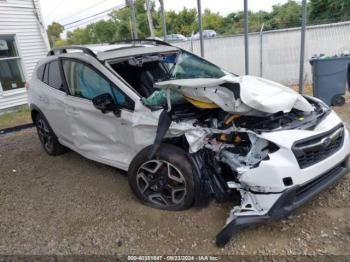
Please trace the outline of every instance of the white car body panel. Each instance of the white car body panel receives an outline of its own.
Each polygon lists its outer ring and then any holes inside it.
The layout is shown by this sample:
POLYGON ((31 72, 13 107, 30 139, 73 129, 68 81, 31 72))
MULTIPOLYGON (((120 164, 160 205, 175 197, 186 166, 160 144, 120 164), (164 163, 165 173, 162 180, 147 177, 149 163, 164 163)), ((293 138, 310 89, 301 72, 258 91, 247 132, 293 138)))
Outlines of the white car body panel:
POLYGON ((69 140, 70 136, 70 126, 66 117, 65 113, 66 107, 66 103, 65 103, 67 95, 61 91, 51 87, 44 83, 33 78, 30 83, 31 86, 36 86, 28 94, 29 102, 34 104, 41 108, 41 110, 45 112, 45 116, 53 130, 55 130, 55 134, 62 139, 69 140))
POLYGON ((282 181, 282 177, 292 177, 294 184, 302 184, 312 179, 343 160, 349 153, 350 148, 348 131, 345 129, 345 136, 343 145, 336 153, 316 164, 306 168, 300 169, 297 161, 291 149, 294 142, 329 131, 342 122, 337 115, 332 111, 313 131, 303 130, 291 130, 279 131, 268 133, 264 133, 258 136, 278 145, 280 148, 277 152, 270 154, 270 160, 260 162, 259 168, 251 169, 240 177, 240 181, 250 186, 258 186, 265 187, 267 192, 282 192, 286 187, 282 181))
POLYGON ((134 144, 134 139, 131 130, 131 113, 126 110, 122 112, 122 116, 117 119, 113 113, 108 113, 101 116, 101 112, 96 110, 91 101, 77 97, 67 96, 66 102, 67 106, 67 117, 70 124, 73 144, 74 148, 78 150, 83 155, 94 155, 109 162, 114 162, 117 167, 127 168, 126 163, 131 162, 131 155, 135 153, 134 144))

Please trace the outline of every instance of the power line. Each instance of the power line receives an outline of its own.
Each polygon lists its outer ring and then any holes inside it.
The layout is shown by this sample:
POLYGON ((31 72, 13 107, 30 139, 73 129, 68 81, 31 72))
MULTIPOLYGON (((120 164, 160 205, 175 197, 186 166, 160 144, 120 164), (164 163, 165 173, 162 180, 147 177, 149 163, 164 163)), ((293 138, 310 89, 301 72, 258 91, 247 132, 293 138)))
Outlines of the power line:
POLYGON ((64 29, 67 30, 74 28, 76 28, 82 25, 86 24, 90 22, 95 21, 98 19, 100 20, 101 19, 107 16, 107 14, 103 14, 101 15, 88 20, 75 25, 73 25, 69 27, 65 27, 64 29))
MULTIPOLYGON (((106 12, 100 12, 102 13, 95 14, 95 15, 80 19, 81 20, 85 20, 87 21, 84 21, 80 23, 77 22, 79 21, 74 22, 74 23, 75 25, 69 26, 68 27, 64 26, 66 31, 67 30, 73 28, 75 28, 88 23, 92 21, 97 21, 95 20, 100 19, 106 16, 107 16, 106 12), (79 23, 77 24, 75 24, 75 23, 79 23), (88 18, 92 18, 90 19, 88 18)), ((125 5, 121 5, 110 9, 107 11, 112 10, 117 8, 120 9, 127 7, 125 5)))
POLYGON ((93 5, 86 8, 75 13, 68 16, 64 17, 60 19, 57 20, 61 21, 66 20, 69 18, 76 16, 76 15, 84 12, 91 9, 92 8, 97 6, 107 1, 108 0, 103 0, 93 5))
POLYGON ((121 5, 116 6, 105 10, 101 12, 97 13, 93 15, 87 16, 89 17, 82 18, 66 24, 63 24, 64 27, 80 22, 93 17, 100 15, 113 10, 114 9, 119 9, 125 6, 126 5, 121 4, 121 5))

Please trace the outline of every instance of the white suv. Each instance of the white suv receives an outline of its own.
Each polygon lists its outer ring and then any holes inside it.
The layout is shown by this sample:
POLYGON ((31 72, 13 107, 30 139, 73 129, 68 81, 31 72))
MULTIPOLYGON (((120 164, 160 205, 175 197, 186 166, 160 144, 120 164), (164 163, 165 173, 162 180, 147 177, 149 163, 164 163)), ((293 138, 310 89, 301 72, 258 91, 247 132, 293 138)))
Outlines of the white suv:
POLYGON ((301 95, 277 83, 251 76, 237 76, 193 54, 160 41, 151 40, 128 43, 96 46, 90 48, 77 46, 54 49, 37 66, 28 87, 29 101, 31 112, 41 142, 48 155, 59 155, 69 148, 90 159, 127 171, 130 187, 142 203, 157 208, 169 210, 181 210, 194 206, 205 206, 210 199, 235 202, 224 228, 216 238, 218 246, 224 245, 234 233, 245 226, 287 216, 294 210, 334 183, 346 174, 348 169, 349 135, 339 117, 318 99, 301 95))

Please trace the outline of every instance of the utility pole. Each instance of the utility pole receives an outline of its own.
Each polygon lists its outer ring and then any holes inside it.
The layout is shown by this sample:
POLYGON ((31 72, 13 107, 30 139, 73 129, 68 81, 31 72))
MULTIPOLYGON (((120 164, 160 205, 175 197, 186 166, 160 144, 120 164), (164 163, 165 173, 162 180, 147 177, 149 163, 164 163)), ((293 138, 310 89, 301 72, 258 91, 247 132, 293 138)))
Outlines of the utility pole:
POLYGON ((133 36, 134 39, 138 39, 138 34, 137 25, 136 16, 135 5, 134 0, 126 0, 127 7, 128 6, 129 6, 131 13, 132 26, 133 36))
POLYGON ((264 76, 263 75, 263 37, 264 23, 263 23, 260 30, 259 38, 260 42, 259 40, 260 52, 260 77, 264 76))
POLYGON ((151 5, 150 0, 146 0, 145 3, 146 1, 146 7, 148 20, 150 32, 150 34, 152 38, 155 37, 154 29, 153 24, 151 13, 151 5))
POLYGON ((164 6, 164 4, 163 0, 159 0, 161 9, 162 17, 162 27, 163 31, 164 41, 167 41, 167 36, 166 21, 164 6))
POLYGON ((299 85, 299 93, 302 94, 304 93, 304 68, 305 48, 305 38, 307 19, 307 2, 308 1, 304 0, 302 2, 302 17, 301 36, 301 41, 300 58, 299 85))
POLYGON ((201 0, 197 0, 198 16, 199 31, 200 41, 200 45, 201 57, 204 57, 204 47, 203 32, 202 19, 202 15, 201 0))
POLYGON ((133 31, 131 18, 129 18, 129 22, 130 36, 132 40, 134 38, 134 34, 133 31))
POLYGON ((248 0, 244 0, 244 36, 245 54, 245 74, 248 75, 249 73, 249 46, 248 39, 249 23, 248 18, 249 20, 248 13, 248 0))
POLYGON ((52 48, 55 48, 55 44, 56 38, 55 36, 51 36, 51 42, 52 48))

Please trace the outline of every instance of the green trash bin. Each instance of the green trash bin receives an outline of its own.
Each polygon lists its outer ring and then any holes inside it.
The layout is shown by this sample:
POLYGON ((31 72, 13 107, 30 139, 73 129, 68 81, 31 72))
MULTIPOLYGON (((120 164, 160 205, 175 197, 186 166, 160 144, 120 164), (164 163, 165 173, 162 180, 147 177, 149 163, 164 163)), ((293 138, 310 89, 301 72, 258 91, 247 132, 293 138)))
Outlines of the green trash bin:
POLYGON ((339 106, 343 105, 345 102, 344 96, 346 91, 347 81, 349 77, 350 56, 341 56, 337 57, 318 57, 310 59, 310 64, 312 65, 313 83, 313 96, 317 97, 323 101, 328 105, 339 106))

